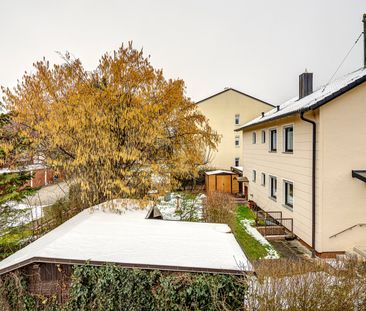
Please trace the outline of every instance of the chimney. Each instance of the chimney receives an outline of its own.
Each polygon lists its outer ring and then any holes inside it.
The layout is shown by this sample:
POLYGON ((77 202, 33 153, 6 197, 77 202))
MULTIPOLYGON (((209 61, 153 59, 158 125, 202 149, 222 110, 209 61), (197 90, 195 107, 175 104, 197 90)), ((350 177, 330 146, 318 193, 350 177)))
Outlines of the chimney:
POLYGON ((299 99, 303 98, 303 97, 307 96, 313 92, 313 73, 309 73, 306 69, 305 72, 300 75, 299 78, 299 99))
POLYGON ((366 13, 364 13, 363 16, 363 28, 364 44, 364 68, 366 68, 366 13))

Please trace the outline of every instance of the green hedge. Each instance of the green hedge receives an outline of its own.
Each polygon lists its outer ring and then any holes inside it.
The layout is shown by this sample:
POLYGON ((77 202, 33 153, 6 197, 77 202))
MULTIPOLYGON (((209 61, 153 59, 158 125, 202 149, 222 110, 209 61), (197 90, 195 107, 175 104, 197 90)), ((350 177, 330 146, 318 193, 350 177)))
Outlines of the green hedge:
POLYGON ((237 310, 242 308, 247 290, 243 278, 229 275, 193 273, 173 273, 135 269, 127 269, 110 265, 99 267, 85 265, 75 267, 73 273, 69 300, 65 305, 59 306, 48 300, 31 296, 26 290, 24 279, 7 277, 6 283, 2 282, 1 287, 7 289, 2 291, 2 302, 10 306, 12 310, 61 310, 65 311, 78 310, 96 310, 111 311, 117 310, 140 311, 147 310, 151 311, 158 310, 237 310))

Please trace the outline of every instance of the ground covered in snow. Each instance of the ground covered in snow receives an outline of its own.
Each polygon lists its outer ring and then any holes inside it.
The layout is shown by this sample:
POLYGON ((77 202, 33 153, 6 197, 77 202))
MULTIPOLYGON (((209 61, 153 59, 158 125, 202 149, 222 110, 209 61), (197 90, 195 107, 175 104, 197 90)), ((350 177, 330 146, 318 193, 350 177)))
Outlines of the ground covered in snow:
POLYGON ((159 198, 157 202, 156 206, 160 211, 163 216, 163 219, 168 220, 198 221, 202 220, 203 214, 203 201, 206 195, 202 194, 195 195, 184 193, 174 193, 174 192, 159 198))

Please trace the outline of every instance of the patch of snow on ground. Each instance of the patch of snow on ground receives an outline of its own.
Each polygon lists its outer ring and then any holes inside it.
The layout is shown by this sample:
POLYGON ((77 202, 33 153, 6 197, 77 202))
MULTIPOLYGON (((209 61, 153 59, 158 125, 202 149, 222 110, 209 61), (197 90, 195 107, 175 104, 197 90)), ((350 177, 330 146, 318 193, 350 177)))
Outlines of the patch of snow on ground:
POLYGON ((163 219, 168 220, 198 220, 202 219, 203 215, 203 200, 206 196, 203 194, 198 194, 194 199, 188 198, 185 194, 171 193, 159 198, 156 206, 160 211, 163 216, 163 219))
POLYGON ((277 252, 273 247, 268 241, 267 238, 266 240, 254 226, 253 228, 254 220, 245 219, 241 221, 241 223, 246 232, 250 235, 266 248, 267 252, 267 255, 263 258, 266 259, 276 259, 280 258, 279 254, 277 252))
POLYGON ((23 203, 9 202, 8 205, 12 208, 17 210, 22 211, 22 213, 17 220, 16 224, 12 224, 12 226, 17 226, 23 224, 25 224, 43 217, 43 208, 47 206, 48 205, 34 206, 30 206, 27 204, 23 203))

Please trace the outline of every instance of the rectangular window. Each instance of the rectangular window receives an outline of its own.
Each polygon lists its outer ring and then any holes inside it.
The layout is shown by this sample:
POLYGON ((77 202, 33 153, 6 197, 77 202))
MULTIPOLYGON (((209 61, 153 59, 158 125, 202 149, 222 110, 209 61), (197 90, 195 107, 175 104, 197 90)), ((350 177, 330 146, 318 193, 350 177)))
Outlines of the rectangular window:
POLYGON ((252 143, 255 144, 256 144, 256 132, 253 132, 252 135, 252 143))
POLYGON ((286 181, 284 181, 284 191, 285 205, 289 207, 293 208, 293 183, 286 181))
POLYGON ((256 182, 256 170, 253 170, 252 175, 252 181, 255 182, 256 182))
POLYGON ((277 199, 277 178, 273 176, 270 176, 270 197, 274 199, 277 199))
POLYGON ((234 166, 239 166, 240 164, 240 158, 238 157, 236 157, 234 162, 234 166))
POLYGON ((240 145, 240 136, 238 135, 236 136, 235 137, 235 147, 239 147, 240 145))
POLYGON ((264 186, 266 185, 266 177, 265 173, 262 173, 261 176, 261 185, 264 186))
POLYGON ((263 130, 261 132, 261 143, 265 143, 266 139, 266 132, 267 131, 263 130))
POLYGON ((284 151, 287 152, 293 152, 293 126, 289 126, 284 128, 284 151))
POLYGON ((239 125, 240 123, 240 114, 236 114, 235 117, 235 125, 239 125))
POLYGON ((271 131, 270 129, 270 151, 272 152, 276 152, 277 150, 277 131, 276 129, 272 129, 271 131))

